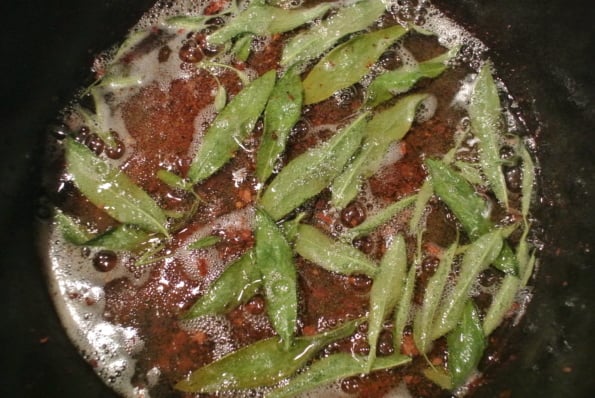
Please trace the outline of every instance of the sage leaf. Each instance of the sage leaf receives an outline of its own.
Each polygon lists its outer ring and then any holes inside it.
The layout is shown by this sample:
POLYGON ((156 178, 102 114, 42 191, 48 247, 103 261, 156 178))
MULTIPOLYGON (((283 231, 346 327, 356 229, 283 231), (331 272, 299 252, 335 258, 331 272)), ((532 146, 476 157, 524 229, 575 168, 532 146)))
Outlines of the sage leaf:
POLYGON ((399 352, 401 347, 403 333, 408 321, 409 315, 411 311, 413 297, 415 285, 416 273, 416 268, 413 264, 409 269, 401 297, 394 315, 393 344, 394 343, 395 352, 399 352))
POLYGON ((261 275, 255 264, 254 254, 253 251, 249 251, 228 266, 219 277, 208 289, 191 307, 182 317, 184 319, 191 319, 207 315, 223 314, 246 302, 258 292, 262 284, 261 275))
POLYGON ((297 321, 297 275, 294 263, 292 249, 279 228, 263 211, 256 210, 256 219, 255 237, 256 243, 255 250, 257 267, 262 276, 265 296, 267 314, 275 330, 282 340, 285 349, 289 349, 292 343, 297 321))
MULTIPOLYGON (((443 161, 429 159, 425 161, 432 179, 435 192, 454 214, 464 229, 471 239, 476 239, 482 235, 493 230, 495 226, 488 217, 488 210, 487 205, 483 199, 476 193, 472 185, 443 161)), ((510 246, 505 242, 501 252, 492 265, 496 268, 506 273, 513 274, 518 274, 518 262, 510 246)))
POLYGON ((93 234, 89 233, 86 229, 82 227, 78 221, 62 212, 62 211, 57 209, 54 218, 55 224, 65 240, 76 245, 83 245, 93 238, 93 234))
POLYGON ((225 164, 233 155, 236 150, 240 147, 241 143, 253 129, 266 104, 276 79, 275 71, 271 70, 255 80, 236 95, 217 116, 205 134, 188 172, 188 177, 193 183, 197 183, 209 177, 225 164))
POLYGON ((402 235, 397 234, 392 243, 384 255, 381 261, 374 279, 370 293, 370 303, 368 321, 368 342, 370 346, 370 351, 368 355, 368 373, 371 369, 376 357, 378 339, 382 330, 385 319, 394 309, 402 293, 405 282, 407 271, 407 261, 405 241, 402 235))
POLYGON ((455 47, 441 55, 413 66, 406 66, 390 71, 383 73, 374 79, 367 88, 366 92, 367 96, 366 102, 366 106, 370 107, 374 107, 384 102, 397 95, 409 91, 417 82, 423 78, 434 78, 438 76, 446 70, 448 62, 458 53, 459 48, 455 47))
POLYGON ((151 238, 151 234, 133 225, 128 225, 124 224, 113 228, 85 243, 85 246, 99 247, 110 250, 132 250, 136 249, 151 238))
POLYGON ((342 236, 342 240, 352 240, 369 234, 376 229, 387 222, 415 202, 418 194, 413 194, 389 205, 375 214, 371 215, 363 222, 357 226, 346 230, 345 231, 342 236))
POLYGON ((427 368, 423 370, 423 373, 426 378, 430 380, 437 385, 446 390, 450 390, 453 388, 452 379, 450 374, 447 370, 442 367, 436 367, 432 366, 427 368))
POLYGON ((495 295, 493 296, 491 304, 486 313, 483 323, 483 330, 485 335, 488 336, 500 325, 506 314, 513 304, 521 282, 519 278, 513 275, 506 274, 495 295))
POLYGON ((500 130, 502 126, 502 120, 501 107, 497 89, 490 71, 490 63, 485 63, 481 69, 475 81, 469 104, 468 111, 473 132, 479 141, 479 158, 482 169, 496 197, 501 204, 508 208, 507 190, 502 167, 502 162, 500 156, 500 130))
POLYGON ((303 83, 304 89, 304 103, 308 105, 323 101, 339 90, 349 87, 360 80, 388 47, 405 34, 408 30, 398 25, 359 35, 336 47, 321 59, 308 74, 303 83))
POLYGON ((366 29, 372 24, 382 15, 386 8, 385 3, 381 0, 363 0, 354 4, 338 9, 336 13, 319 24, 314 25, 307 30, 294 36, 285 46, 280 64, 285 67, 289 66, 316 58, 329 49, 339 40, 343 37, 349 34, 366 29))
POLYGON ((213 246, 221 241, 221 238, 217 236, 212 235, 208 235, 208 236, 203 237, 191 243, 187 246, 189 250, 190 249, 194 250, 201 249, 213 246))
MULTIPOLYGON (((273 390, 266 394, 266 398, 286 398, 293 397, 316 388, 321 387, 342 379, 366 373, 366 363, 365 358, 346 353, 335 353, 316 361, 306 370, 290 380, 287 384, 273 390)), ((412 360, 409 357, 398 354, 394 354, 384 357, 378 357, 375 361, 370 370, 375 371, 393 368, 407 364, 412 360)))
POLYGON ((521 204, 521 213, 524 219, 526 220, 529 214, 535 180, 535 166, 531 157, 527 149, 524 145, 521 145, 520 154, 522 161, 522 174, 521 191, 522 195, 521 204))
POLYGON ((425 229, 421 224, 421 220, 426 210, 427 205, 429 201, 433 195, 433 187, 431 179, 426 179, 419 190, 415 203, 415 204, 409 225, 409 230, 411 235, 416 235, 420 230, 425 229))
POLYGON ((429 280, 426 287, 422 304, 414 319, 413 330, 413 335, 416 346, 420 352, 425 353, 430 349, 431 335, 433 324, 440 301, 447 283, 449 274, 451 270, 453 261, 458 247, 457 243, 453 243, 443 255, 435 272, 429 280))
POLYGON ((334 240, 321 231, 314 227, 306 224, 301 224, 298 229, 298 234, 294 246, 294 250, 302 257, 330 271, 346 275, 357 274, 363 274, 372 277, 377 273, 377 266, 364 254, 354 247, 346 243, 334 240))
POLYGON ((189 181, 169 171, 164 169, 157 170, 157 176, 160 180, 173 189, 178 189, 186 191, 193 192, 192 185, 189 181))
POLYGON ((458 278, 451 292, 449 293, 437 312, 437 317, 434 322, 433 331, 431 335, 432 340, 438 338, 447 333, 455 327, 465 307, 465 303, 468 299, 473 284, 480 273, 491 264, 498 255, 502 247, 503 241, 500 230, 496 230, 484 235, 471 244, 470 244, 463 257, 459 272, 458 278))
POLYGON ((302 204, 306 200, 316 195, 328 186, 331 182, 343 169, 345 165, 360 146, 363 135, 367 115, 365 112, 325 143, 307 151, 289 162, 272 181, 261 197, 261 207, 275 220, 280 219, 302 204))
POLYGON ((259 180, 264 183, 272 174, 279 157, 283 153, 288 138, 292 128, 301 116, 303 97, 302 83, 297 68, 291 68, 283 77, 279 79, 272 92, 266 107, 264 115, 264 130, 257 155, 256 164, 256 175, 259 180))
POLYGON ((134 224, 148 231, 161 233, 170 236, 165 226, 167 221, 163 212, 152 198, 144 191, 130 180, 121 170, 114 168, 97 156, 85 146, 68 137, 65 144, 66 169, 76 186, 87 199, 96 206, 102 209, 112 217, 124 224, 134 224))
POLYGON ((231 51, 235 54, 236 58, 244 62, 246 62, 250 54, 251 50, 252 43, 255 35, 249 34, 245 34, 238 38, 234 44, 231 51))
POLYGON ((357 321, 350 321, 335 329, 312 336, 296 338, 293 345, 289 349, 285 349, 282 341, 277 337, 258 341, 223 357, 216 361, 194 371, 186 378, 175 385, 176 389, 187 392, 215 393, 223 388, 230 390, 245 389, 272 385, 284 378, 291 376, 308 362, 325 346, 333 342, 349 336, 356 331, 357 321))
POLYGON ((390 146, 393 142, 401 140, 410 129, 415 117, 415 112, 420 103, 428 96, 424 94, 417 94, 403 98, 390 108, 375 115, 366 126, 366 133, 362 149, 356 157, 331 185, 332 197, 331 203, 338 208, 342 208, 355 198, 360 188, 362 180, 371 177, 381 166, 383 160, 390 146))
POLYGON ((451 376, 453 388, 462 385, 476 368, 482 356, 487 345, 486 339, 482 329, 481 323, 478 312, 471 300, 467 300, 463 308, 460 321, 452 332, 447 335, 448 357, 448 369, 451 376))
POLYGON ((208 36, 207 40, 210 44, 219 45, 224 44, 240 34, 249 33, 262 36, 269 36, 273 34, 286 32, 296 28, 321 16, 329 10, 330 6, 324 3, 318 5, 310 8, 303 8, 290 10, 263 4, 257 2, 251 5, 222 27, 208 36))

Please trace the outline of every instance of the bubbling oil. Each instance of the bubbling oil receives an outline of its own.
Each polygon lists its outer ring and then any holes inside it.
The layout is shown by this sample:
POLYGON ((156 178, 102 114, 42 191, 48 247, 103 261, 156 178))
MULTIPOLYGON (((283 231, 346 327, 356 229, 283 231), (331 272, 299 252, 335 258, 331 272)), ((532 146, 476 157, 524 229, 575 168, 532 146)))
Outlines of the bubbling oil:
MULTIPOLYGON (((148 344, 138 327, 126 326, 106 320, 106 299, 105 286, 111 282, 123 278, 133 281, 133 285, 140 286, 148 280, 151 267, 133 269, 125 264, 131 259, 128 253, 119 254, 117 267, 106 273, 97 272, 90 264, 90 253, 83 254, 80 249, 65 241, 56 228, 50 228, 47 239, 49 243, 47 264, 50 289, 61 320, 73 342, 101 378, 120 395, 130 398, 149 398, 153 387, 161 383, 161 370, 157 367, 149 369, 146 374, 146 383, 143 387, 132 383, 139 355, 148 344)), ((161 31, 166 40, 163 45, 136 55, 125 71, 131 85, 123 81, 113 81, 110 86, 116 94, 101 98, 106 108, 99 122, 104 129, 117 131, 125 143, 127 155, 111 164, 121 168, 136 149, 136 141, 128 131, 121 107, 132 100, 144 88, 155 84, 162 92, 167 92, 173 80, 189 80, 196 70, 180 68, 180 60, 177 55, 187 37, 183 29, 171 29, 169 19, 178 15, 201 16, 210 4, 207 0, 177 0, 167 2, 157 2, 131 30, 130 37, 153 31, 161 31), (157 56, 162 46, 166 46, 172 51, 167 59, 157 56)), ((482 43, 428 2, 420 3, 394 1, 389 8, 400 19, 404 16, 418 24, 420 28, 433 32, 441 45, 447 48, 463 47, 463 54, 454 61, 477 69, 487 49, 482 43)), ((194 251, 187 250, 182 245, 171 253, 172 261, 179 262, 190 280, 198 283, 192 291, 194 295, 203 293, 229 263, 220 258, 216 250, 208 248, 201 251, 201 256, 208 264, 209 273, 203 274, 197 271, 194 251)), ((237 349, 229 322, 225 317, 207 317, 191 321, 180 321, 180 328, 188 333, 205 333, 214 343, 213 360, 237 349)), ((186 240, 196 240, 210 234, 215 230, 224 230, 231 227, 251 230, 252 208, 248 207, 219 218, 213 224, 197 228, 186 240)), ((194 136, 188 153, 193 154, 200 143, 206 127, 214 118, 216 110, 209 104, 194 119, 194 136)), ((116 48, 97 56, 93 69, 98 75, 109 72, 115 58, 121 55, 116 48)), ((470 83, 474 75, 467 75, 459 84, 460 88, 450 102, 451 106, 464 108, 468 100, 470 83)), ((302 395, 306 397, 347 397, 338 382, 330 386, 302 395)), ((437 102, 435 97, 430 97, 417 115, 419 121, 429 120, 436 112, 437 102)), ((384 206, 371 192, 369 186, 365 183, 363 198, 373 214, 384 206)), ((416 64, 415 57, 400 45, 395 52, 402 64, 412 67, 416 64)), ((391 147, 384 164, 391 164, 401 160, 403 148, 398 144, 391 147)), ((412 396, 402 382, 385 396, 393 398, 408 398, 412 396)), ((316 136, 320 131, 337 131, 339 124, 333 123, 313 125, 308 134, 316 136)), ((68 123, 74 131, 85 122, 74 112, 65 112, 72 116, 68 123)), ((269 326, 263 316, 257 316, 252 320, 257 328, 265 329, 269 326)), ((246 392, 221 392, 220 396, 248 396, 246 392)), ((262 396, 265 390, 255 390, 249 396, 262 396)), ((248 68, 245 73, 253 77, 256 72, 248 68)), ((200 94, 213 97, 214 93, 210 91, 200 94)), ((338 220, 338 211, 329 213, 338 220)), ((221 15, 224 21, 229 17, 221 15)))

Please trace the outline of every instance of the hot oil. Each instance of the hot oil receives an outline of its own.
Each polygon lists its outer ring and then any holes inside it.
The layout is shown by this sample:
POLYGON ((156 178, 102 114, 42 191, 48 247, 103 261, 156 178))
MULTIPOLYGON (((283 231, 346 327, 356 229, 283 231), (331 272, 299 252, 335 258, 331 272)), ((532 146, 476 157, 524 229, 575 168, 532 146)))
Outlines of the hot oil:
MULTIPOLYGON (((176 396, 170 386, 190 371, 222 356, 250 342, 273 335, 265 315, 251 315, 241 307, 228 315, 181 322, 177 318, 212 283, 225 267, 252 244, 229 239, 235 247, 230 254, 214 247, 195 251, 184 248, 186 243, 217 232, 233 236, 240 231, 250 231, 253 206, 251 199, 240 201, 236 198, 240 189, 246 189, 256 198, 255 178, 244 178, 247 170, 252 170, 253 155, 241 152, 203 192, 211 202, 167 249, 167 258, 135 268, 135 253, 118 253, 118 265, 110 272, 98 272, 90 265, 93 253, 81 254, 81 249, 65 242, 57 230, 49 232, 48 272, 52 295, 62 321, 74 343, 102 379, 122 396, 139 398, 176 396), (238 338, 238 327, 248 325, 249 335, 238 338), (243 172, 242 181, 233 178, 243 172), (137 314, 135 304, 143 308, 137 314)), ((127 155, 111 163, 123 169, 143 188, 157 195, 168 191, 151 175, 160 167, 183 175, 208 125, 217 113, 213 106, 217 77, 232 96, 242 87, 232 72, 201 70, 180 60, 179 50, 188 40, 188 30, 168 28, 166 19, 181 14, 200 16, 210 6, 207 2, 179 0, 153 6, 131 32, 157 31, 162 42, 145 52, 139 52, 125 65, 125 75, 136 84, 119 86, 117 80, 102 99, 106 108, 100 122, 103 127, 117 131, 125 143, 127 155), (175 85, 195 106, 184 111, 186 118, 173 128, 169 118, 165 123, 159 115, 172 111, 181 112, 182 107, 166 106, 176 101, 175 85), (154 121, 133 123, 135 105, 140 101, 145 115, 155 117, 154 121), (171 144, 169 134, 184 134, 183 144, 171 144), (162 139, 163 145, 149 142, 162 139)), ((427 145, 429 155, 439 154, 452 143, 452 135, 467 104, 469 83, 486 50, 484 45, 430 4, 398 1, 394 3, 387 18, 401 23, 412 22, 437 34, 437 40, 428 36, 428 54, 417 54, 401 44, 394 51, 398 64, 414 66, 418 59, 427 59, 441 46, 448 48, 463 47, 444 79, 421 87, 433 93, 420 112, 410 138, 392 147, 380 173, 364 186, 364 201, 371 214, 419 187, 423 179, 421 166, 408 157, 420 142, 428 142, 426 136, 439 141, 427 145), (417 171, 418 177, 391 191, 387 184, 403 184, 403 179, 390 179, 409 170, 417 171)), ((305 126, 288 157, 315 145, 336 132, 361 105, 359 93, 355 91, 334 97, 335 104, 316 105, 306 109, 300 122, 305 126)), ((347 397, 340 382, 303 396, 308 397, 347 397)), ((114 50, 98 57, 93 69, 100 75, 110 71, 112 58, 121 54, 114 50)), ((403 382, 385 388, 385 397, 414 397, 403 382)), ((74 114, 66 121, 73 132, 79 130, 85 121, 74 114)), ((263 396, 263 391, 223 393, 218 396, 263 396)), ((257 67, 249 62, 243 72, 253 76, 257 67)), ((340 214, 331 209, 328 213, 338 225, 340 214)), ((258 41, 263 50, 271 43, 258 41)), ((403 227, 399 219, 391 227, 403 227)), ((363 388, 363 396, 374 391, 363 388)))

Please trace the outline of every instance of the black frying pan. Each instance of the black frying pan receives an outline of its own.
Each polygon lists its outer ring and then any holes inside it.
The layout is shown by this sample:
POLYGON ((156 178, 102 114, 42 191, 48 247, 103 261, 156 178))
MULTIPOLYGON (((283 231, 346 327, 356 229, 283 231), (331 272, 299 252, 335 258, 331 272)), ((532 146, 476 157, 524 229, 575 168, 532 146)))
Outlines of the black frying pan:
MULTIPOLYGON (((538 118, 526 120, 530 127, 539 130, 539 155, 543 166, 541 178, 543 201, 539 214, 545 247, 533 301, 523 322, 509 337, 513 348, 501 356, 502 365, 490 372, 493 382, 477 391, 476 397, 497 397, 508 390, 512 397, 589 397, 595 393, 592 356, 595 352, 591 336, 595 330, 595 262, 590 250, 595 242, 595 212, 592 207, 595 187, 595 71, 595 9, 589 2, 581 0, 435 0, 437 4, 493 48, 492 57, 512 92, 527 110, 534 111, 538 118)), ((2 129, 0 135, 0 306, 2 315, 0 369, 0 397, 114 397, 72 346, 62 330, 47 292, 36 247, 35 217, 44 215, 38 206, 42 145, 47 126, 76 89, 86 82, 93 54, 118 41, 153 0, 78 1, 74 0, 3 2, 0 9, 3 19, 1 45, 2 129)))

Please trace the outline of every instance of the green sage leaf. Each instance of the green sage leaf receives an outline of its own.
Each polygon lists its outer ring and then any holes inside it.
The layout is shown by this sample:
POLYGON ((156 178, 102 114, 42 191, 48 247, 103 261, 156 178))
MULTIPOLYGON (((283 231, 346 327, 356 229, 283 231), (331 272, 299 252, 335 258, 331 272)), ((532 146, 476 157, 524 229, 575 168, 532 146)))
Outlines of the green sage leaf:
POLYGON ((142 244, 146 242, 151 238, 151 234, 133 225, 129 225, 123 224, 109 230, 85 243, 86 246, 98 247, 110 250, 133 250, 137 248, 142 244))
POLYGON ((413 264, 409 269, 401 297, 396 312, 395 310, 394 318, 393 341, 396 353, 400 351, 403 333, 408 321, 409 315, 411 311, 413 297, 415 285, 416 273, 416 268, 413 264))
POLYGON ((331 342, 347 337, 354 333, 357 325, 356 321, 350 321, 335 329, 313 336, 296 338, 293 345, 289 349, 285 349, 282 341, 277 337, 261 340, 233 352, 212 363, 194 371, 185 379, 175 385, 176 389, 187 392, 194 392, 213 393, 224 388, 228 390, 245 389, 272 385, 282 379, 292 375, 314 357, 318 351, 331 342))
POLYGON ((275 71, 271 70, 252 82, 234 97, 215 119, 205 134, 188 172, 188 177, 193 183, 197 183, 209 177, 225 164, 233 155, 236 150, 240 147, 241 143, 253 129, 266 104, 275 82, 275 71))
POLYGON ((244 62, 246 62, 250 54, 251 50, 252 43, 255 35, 249 34, 245 34, 238 38, 234 44, 232 49, 232 53, 235 54, 236 58, 244 62))
POLYGON ((296 35, 288 42, 283 51, 281 62, 282 66, 286 67, 316 58, 329 49, 339 40, 343 37, 349 34, 366 29, 372 24, 382 15, 386 8, 383 0, 363 0, 354 4, 338 9, 334 15, 324 20, 319 24, 313 26, 309 29, 296 35))
POLYGON ((227 267, 219 277, 208 289, 191 307, 182 317, 184 319, 191 319, 207 315, 223 314, 240 305, 246 302, 258 292, 262 284, 261 276, 260 272, 256 266, 253 251, 249 251, 242 256, 227 267))
POLYGON ((297 321, 297 275, 294 263, 292 250, 280 229, 263 211, 257 210, 255 233, 256 244, 255 249, 257 267, 262 276, 265 295, 267 314, 275 330, 283 342, 285 349, 289 349, 292 343, 297 321))
POLYGON ((265 182, 273 172, 279 157, 285 149, 286 143, 292 128, 301 116, 303 97, 302 83, 297 68, 291 68, 283 77, 279 79, 272 92, 266 107, 264 115, 264 130, 257 155, 256 164, 256 175, 260 182, 265 182))
POLYGON ((113 218, 125 224, 134 224, 148 231, 161 233, 170 236, 165 226, 167 221, 163 212, 156 203, 148 194, 135 184, 120 170, 114 168, 97 156, 85 146, 68 137, 65 142, 66 168, 76 186, 87 199, 96 206, 101 208, 113 218))
POLYGON ((428 96, 424 94, 418 94, 405 97, 390 108, 375 115, 366 127, 366 134, 362 149, 356 157, 333 183, 331 188, 333 205, 339 208, 343 208, 356 197, 363 179, 371 177, 380 167, 385 156, 390 146, 393 142, 401 140, 410 129, 415 117, 415 112, 420 103, 428 96))
POLYGON ((505 275, 505 276, 498 290, 492 299, 492 302, 486 313, 483 323, 483 330, 485 335, 488 336, 500 325, 506 314, 513 304, 521 282, 519 278, 513 275, 505 275))
POLYGON ((464 304, 460 321, 453 331, 449 333, 447 337, 448 355, 448 369, 452 379, 453 388, 462 385, 476 368, 482 356, 487 345, 486 339, 482 329, 481 323, 478 312, 471 300, 467 300, 464 304))
POLYGON ((359 147, 362 139, 367 116, 365 112, 349 125, 345 127, 328 141, 317 147, 309 150, 289 162, 272 181, 262 196, 261 203, 264 210, 275 220, 280 219, 299 206, 305 201, 319 193, 328 186, 331 182, 343 169, 345 165, 359 147))
POLYGON ((368 357, 368 366, 367 371, 371 370, 376 357, 378 339, 382 330, 385 319, 394 309, 401 296, 405 283, 407 271, 407 261, 405 241, 402 235, 398 234, 384 255, 381 261, 374 279, 370 293, 370 307, 368 319, 368 342, 370 346, 370 351, 368 357))
MULTIPOLYGON (((342 379, 366 373, 367 362, 364 357, 359 357, 352 354, 344 353, 335 353, 316 361, 306 370, 290 380, 287 384, 273 390, 266 395, 267 398, 286 398, 293 397, 316 388, 321 387, 342 379)), ((407 364, 412 360, 409 357, 398 354, 394 354, 384 357, 378 357, 375 361, 370 370, 375 371, 393 368, 407 364)))
POLYGON ((376 229, 389 221, 398 214, 407 208, 416 201, 417 194, 413 194, 389 205, 377 213, 370 216, 363 222, 357 226, 344 231, 341 239, 349 241, 369 234, 376 229))
POLYGON ((213 246, 221 241, 221 238, 217 236, 212 235, 208 235, 208 236, 203 237, 191 243, 187 246, 189 250, 190 249, 194 250, 201 249, 213 246))
POLYGON ((83 245, 94 237, 93 235, 80 225, 78 221, 62 212, 61 210, 57 209, 54 218, 54 222, 65 240, 76 245, 83 245))
POLYGON ((325 14, 330 8, 329 4, 323 3, 310 8, 303 8, 290 10, 263 4, 257 2, 251 5, 222 27, 207 37, 207 41, 211 44, 217 45, 224 44, 240 34, 249 33, 264 36, 269 36, 276 33, 282 33, 292 30, 325 14))
POLYGON ((398 25, 387 28, 359 35, 336 47, 319 61, 309 73, 303 82, 304 92, 304 103, 307 105, 323 101, 339 90, 349 87, 360 80, 388 47, 405 34, 408 30, 398 25))
MULTIPOLYGON (((427 159, 426 163, 433 182, 435 192, 455 215, 465 231, 471 239, 476 239, 482 235, 494 229, 495 225, 487 218, 488 214, 487 204, 475 191, 472 185, 450 167, 441 161, 437 160, 427 159)), ((492 265, 496 268, 504 272, 511 274, 517 274, 519 268, 517 259, 508 243, 505 243, 501 252, 492 265)))
POLYGON ((521 191, 522 195, 521 204, 521 213, 526 221, 529 214, 535 180, 535 166, 531 157, 527 149, 524 145, 521 145, 520 154, 522 161, 522 176, 521 191))
POLYGON ((380 75, 373 80, 367 88, 367 95, 366 106, 373 107, 397 95, 409 91, 417 82, 423 78, 434 78, 440 75, 447 67, 448 62, 458 53, 459 48, 456 47, 441 55, 413 66, 405 66, 395 70, 386 72, 380 75))
POLYGON ((473 284, 480 273, 492 263, 499 254, 503 244, 502 234, 500 230, 496 230, 481 237, 471 244, 470 244, 463 257, 456 283, 437 312, 437 317, 434 322, 433 331, 430 338, 433 340, 447 333, 455 327, 463 312, 473 284))
POLYGON ((424 297, 422 305, 419 311, 415 314, 413 329, 413 335, 416 346, 420 352, 425 353, 430 349, 431 336, 433 324, 440 301, 447 283, 449 274, 451 270, 453 261, 458 247, 457 243, 453 243, 444 254, 440 261, 437 269, 428 282, 424 293, 424 297))
POLYGON ((362 274, 373 277, 376 273, 378 268, 367 256, 357 249, 349 244, 334 240, 313 226, 301 224, 298 229, 298 234, 295 243, 294 248, 297 253, 304 258, 330 271, 347 275, 356 274, 362 274))
POLYGON ((409 225, 410 234, 415 235, 421 230, 425 228, 421 225, 421 221, 424 214, 429 201, 433 195, 433 187, 431 179, 426 179, 422 185, 418 192, 417 197, 409 225))
POLYGON ((482 169, 496 197, 501 204, 508 208, 508 203, 507 190, 502 167, 502 162, 500 156, 500 131, 502 127, 502 118, 501 107, 497 89, 490 71, 490 64, 486 63, 480 70, 475 82, 468 109, 471 125, 474 133, 479 140, 479 156, 482 169))

